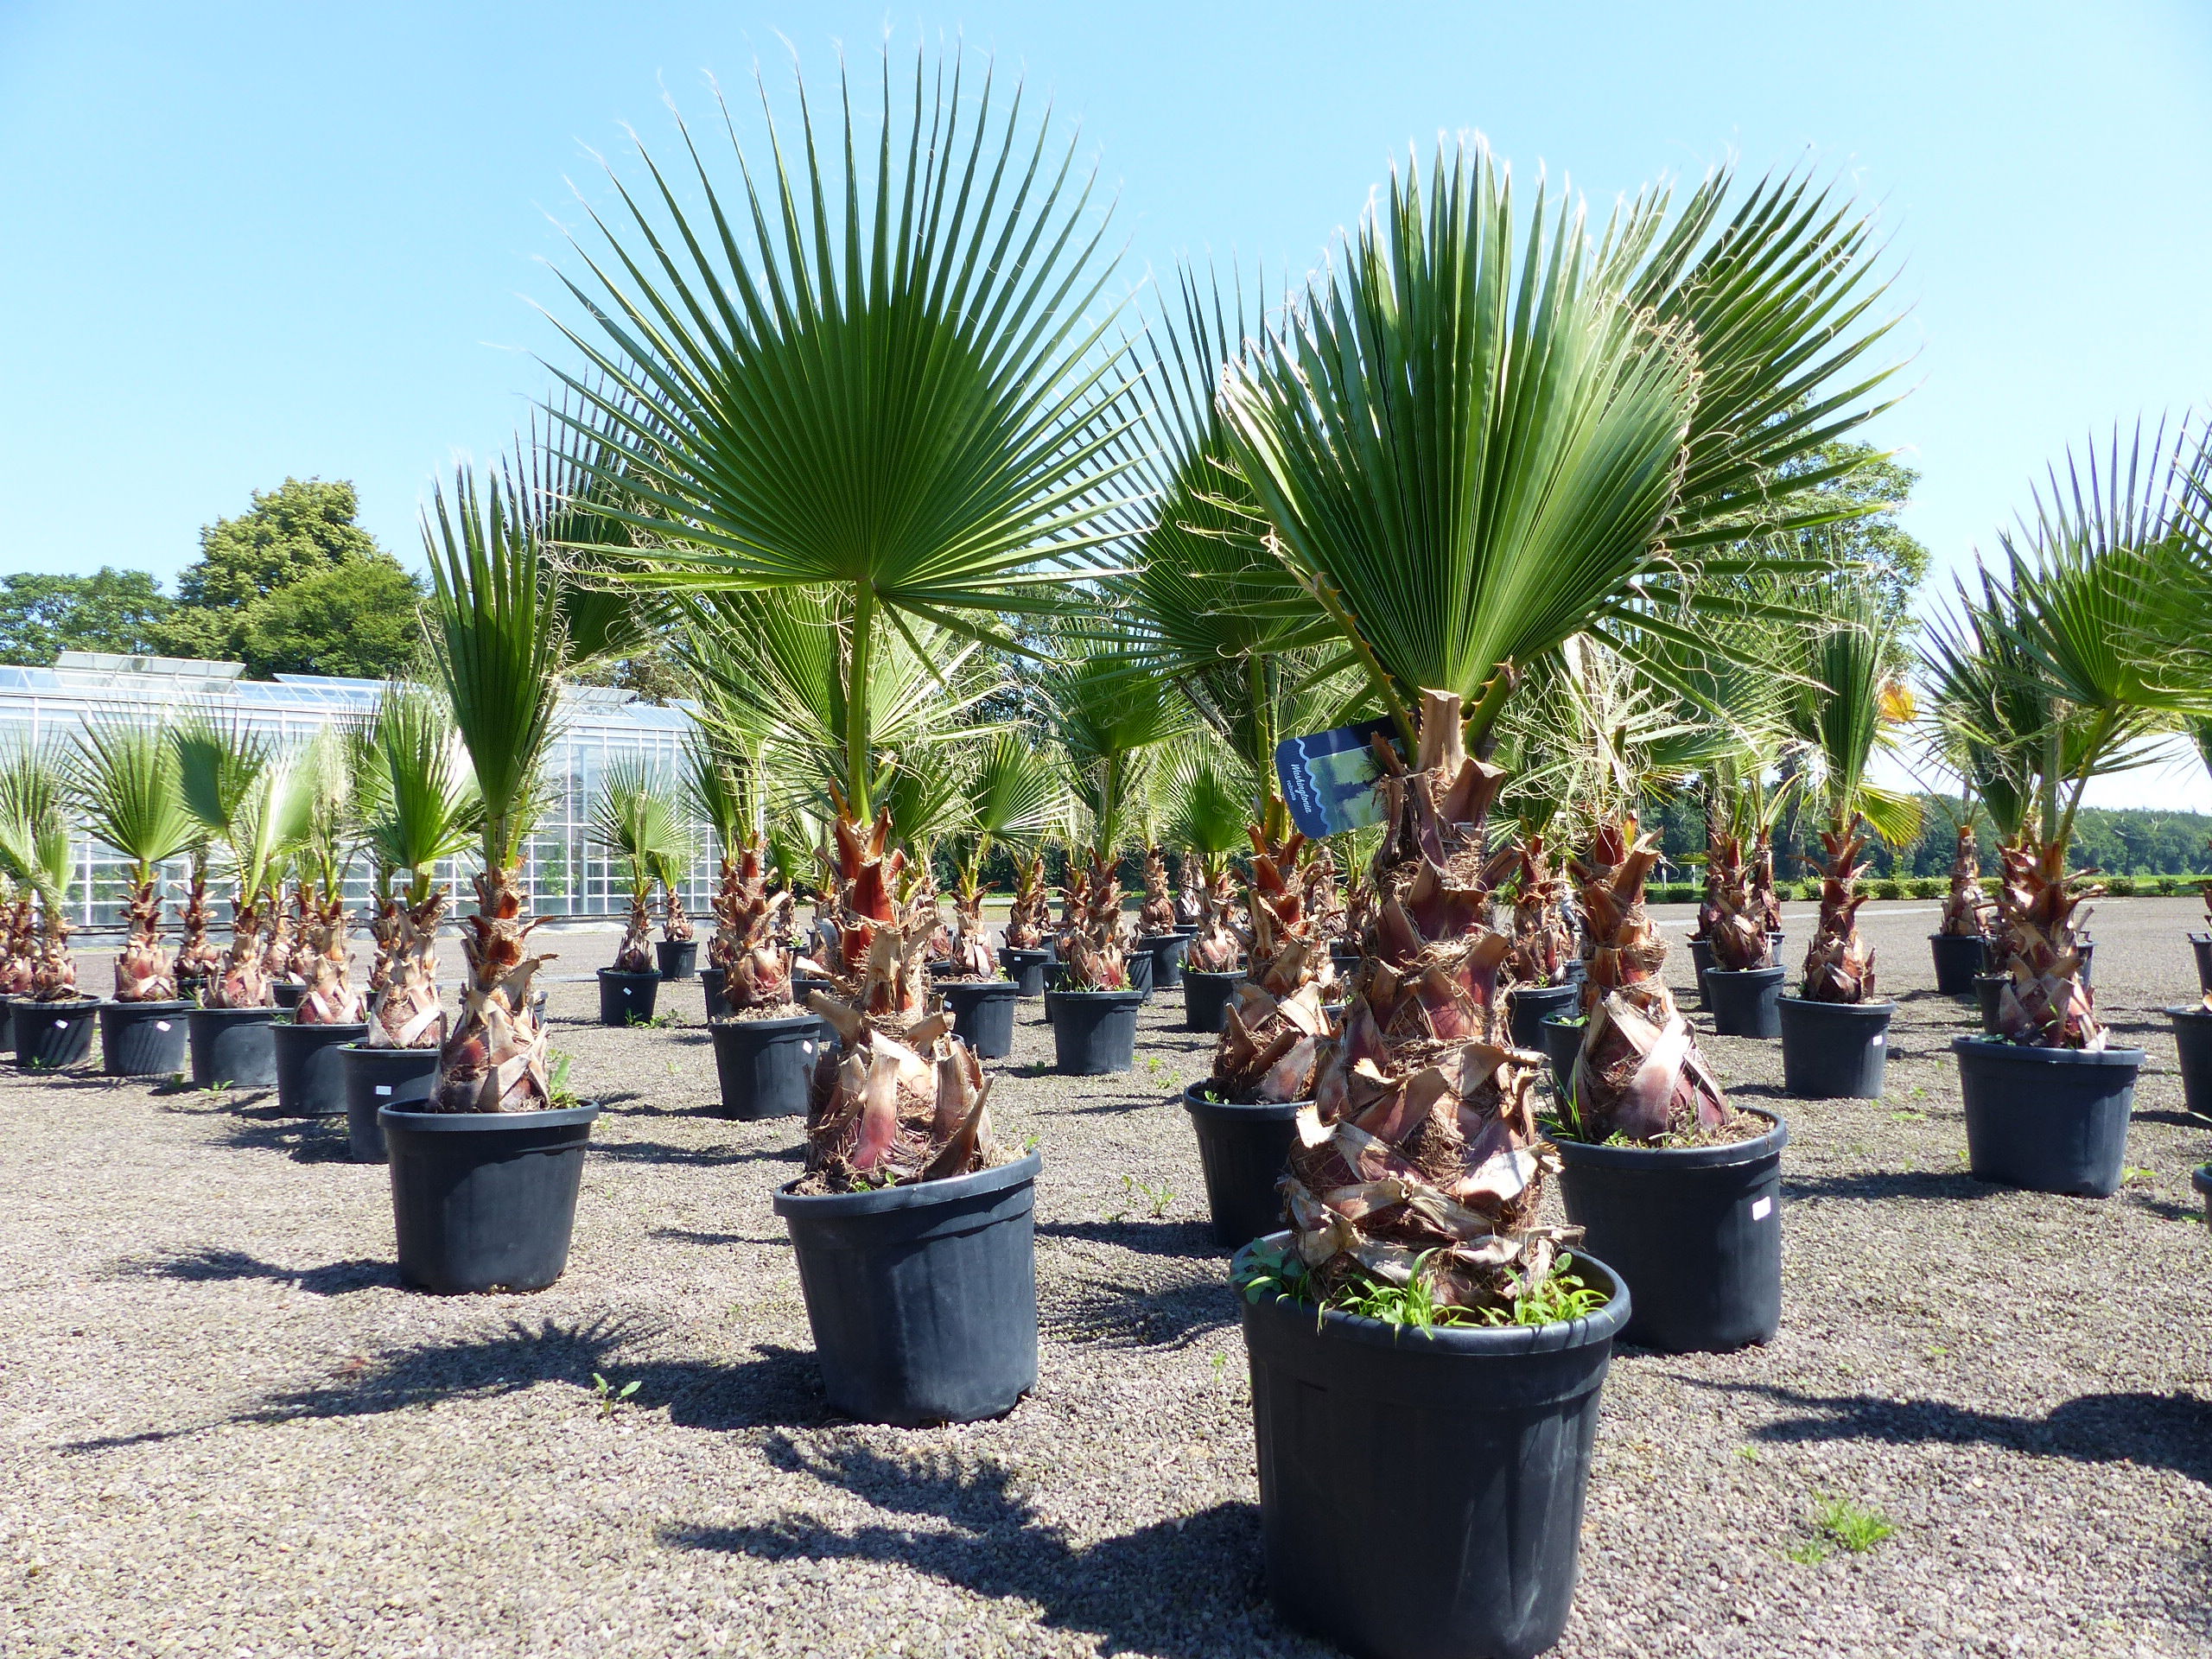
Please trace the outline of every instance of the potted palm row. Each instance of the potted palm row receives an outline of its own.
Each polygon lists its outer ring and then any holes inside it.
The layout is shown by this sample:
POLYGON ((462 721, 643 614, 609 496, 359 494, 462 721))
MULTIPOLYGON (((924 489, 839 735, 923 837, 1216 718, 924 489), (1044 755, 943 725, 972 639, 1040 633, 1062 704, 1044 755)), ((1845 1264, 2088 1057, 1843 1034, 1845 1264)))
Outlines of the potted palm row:
MULTIPOLYGON (((1865 220, 1796 179, 1765 183, 1735 204, 1720 174, 1672 214, 1658 194, 1628 208, 1629 225, 1593 246, 1571 208, 1516 225, 1500 168, 1472 143, 1392 179, 1341 259, 1222 380, 1234 459, 1309 605, 1310 631, 1363 666, 1398 736, 1375 751, 1383 811, 1352 996, 1293 1148, 1286 1229, 1241 1252, 1268 1588, 1289 1619, 1368 1655, 1533 1655, 1556 1640, 1567 1618, 1599 1388, 1643 1283, 1707 1272, 1708 1238, 1675 1236, 1624 1274, 1538 1219, 1539 1194, 1560 1159, 1535 1122, 1535 1055, 1511 1046, 1497 987, 1512 939, 1486 925, 1484 821, 1503 776, 1484 759, 1518 689, 1587 633, 1639 652, 1696 635, 1670 620, 1732 601, 1709 577, 1787 561, 1745 533, 1746 522, 1790 523, 1823 470, 1786 467, 1857 418, 1853 363, 1867 347, 1865 220), (1389 1572, 1344 1540, 1389 1537, 1389 1572)), ((1654 853, 1625 815, 1607 817, 1578 874, 1588 932, 1590 1021, 1577 1069, 1580 1111, 1633 1142, 1739 1132, 1655 971, 1662 956, 1640 901, 1654 853)))
POLYGON ((591 810, 589 839, 614 861, 626 883, 628 904, 624 930, 613 965, 597 969, 601 1024, 620 1027, 649 1022, 654 1018, 661 976, 652 937, 652 900, 661 869, 690 861, 691 843, 671 783, 636 757, 623 756, 609 762, 601 776, 591 810))
MULTIPOLYGON (((188 1014, 189 1075, 194 1086, 269 1087, 276 1081, 272 1024, 279 1012, 266 969, 266 948, 285 858, 303 833, 305 796, 295 785, 289 759, 278 756, 269 739, 231 720, 196 714, 178 725, 173 740, 183 799, 210 848, 209 874, 231 890, 232 936, 201 982, 200 1004, 188 1014)), ((191 950, 197 941, 188 925, 184 949, 191 950)))
POLYGON ((14 977, 23 988, 11 998, 10 1008, 16 1065, 26 1071, 54 1071, 80 1063, 89 1055, 100 999, 82 995, 68 940, 67 893, 73 870, 73 823, 62 772, 54 755, 27 747, 0 761, 0 869, 36 900, 36 932, 18 947, 28 970, 14 977))
POLYGON ((356 772, 362 758, 358 732, 333 728, 317 735, 296 763, 294 785, 302 792, 302 833, 293 851, 296 932, 289 961, 301 993, 270 1029, 278 1108, 288 1116, 343 1116, 347 1108, 340 1048, 364 1037, 369 1030, 364 998, 350 982, 351 916, 346 898, 346 882, 360 843, 356 772))

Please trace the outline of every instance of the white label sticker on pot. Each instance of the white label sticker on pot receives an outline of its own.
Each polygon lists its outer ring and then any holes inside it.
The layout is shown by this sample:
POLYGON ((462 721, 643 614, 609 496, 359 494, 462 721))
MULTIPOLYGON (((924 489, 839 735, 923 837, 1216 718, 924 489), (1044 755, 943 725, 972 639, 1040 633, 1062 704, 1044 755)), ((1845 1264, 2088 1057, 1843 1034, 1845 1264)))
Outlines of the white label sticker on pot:
POLYGON ((801 1045, 803 1053, 810 1055, 815 1052, 816 1045, 811 1039, 803 1039, 801 1045))
POLYGON ((1772 1197, 1763 1197, 1754 1202, 1751 1209, 1751 1217, 1755 1221, 1764 1219, 1772 1212, 1774 1205, 1772 1197))
POLYGON ((1885 1043, 1885 1037, 1884 1033, 1878 1033, 1872 1037, 1870 1046, 1884 1046, 1885 1043))
POLYGON ((166 1032, 171 1028, 171 1023, 167 1020, 159 1020, 156 1022, 156 1027, 158 1031, 166 1032))
POLYGON ((55 1029, 67 1029, 68 1023, 66 1020, 57 1019, 53 1022, 55 1029))
POLYGON ((374 1093, 378 1096, 389 1096, 391 1092, 391 1085, 374 1085, 374 1093))

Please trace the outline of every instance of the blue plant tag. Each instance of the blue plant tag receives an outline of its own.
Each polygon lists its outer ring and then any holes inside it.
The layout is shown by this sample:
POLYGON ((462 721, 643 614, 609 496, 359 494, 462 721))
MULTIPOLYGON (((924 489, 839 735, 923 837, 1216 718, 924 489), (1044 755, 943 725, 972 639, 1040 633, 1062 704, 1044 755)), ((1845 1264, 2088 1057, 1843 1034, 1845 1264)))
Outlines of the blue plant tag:
POLYGON ((1370 744, 1377 733, 1395 736, 1394 721, 1383 717, 1305 736, 1286 739, 1277 745, 1274 759, 1282 795, 1298 830, 1311 839, 1341 833, 1378 822, 1382 805, 1374 786, 1381 772, 1370 744))

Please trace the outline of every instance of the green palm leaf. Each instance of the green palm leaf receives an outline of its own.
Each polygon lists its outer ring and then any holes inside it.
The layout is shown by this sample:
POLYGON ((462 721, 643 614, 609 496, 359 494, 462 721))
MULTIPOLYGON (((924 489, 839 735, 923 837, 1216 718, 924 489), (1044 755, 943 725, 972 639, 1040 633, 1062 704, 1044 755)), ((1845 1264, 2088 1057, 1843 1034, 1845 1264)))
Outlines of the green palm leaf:
POLYGON ((48 747, 21 746, 0 756, 0 873, 31 889, 51 911, 62 906, 74 868, 68 797, 61 762, 48 747))
POLYGON ((170 729, 160 722, 90 721, 79 729, 67 765, 67 779, 88 832, 130 861, 136 882, 154 880, 158 865, 188 852, 206 834, 202 824, 185 803, 170 729))
POLYGON ((372 864, 385 880, 405 871, 425 898, 436 864, 463 851, 480 832, 480 803, 456 729, 435 700, 415 688, 387 685, 375 716, 368 725, 369 744, 360 773, 364 806, 362 836, 372 864))
POLYGON ((587 834, 593 843, 620 858, 627 867, 632 893, 641 901, 650 895, 653 883, 687 865, 695 849, 690 830, 679 809, 677 791, 672 782, 638 756, 620 756, 610 761, 602 773, 590 810, 587 834))

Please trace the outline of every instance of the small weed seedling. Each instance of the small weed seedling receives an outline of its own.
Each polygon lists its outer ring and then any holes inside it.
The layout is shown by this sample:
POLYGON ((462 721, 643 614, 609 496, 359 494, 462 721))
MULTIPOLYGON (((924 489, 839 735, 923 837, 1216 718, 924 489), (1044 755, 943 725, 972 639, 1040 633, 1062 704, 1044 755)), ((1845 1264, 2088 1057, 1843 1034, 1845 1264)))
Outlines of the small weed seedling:
MULTIPOLYGON (((1164 1218, 1176 1195, 1163 1183, 1155 1186, 1125 1174, 1122 1177, 1125 1198, 1134 1204, 1141 1198, 1148 1207, 1151 1217, 1155 1219, 1164 1218)), ((1123 1211, 1112 1218, 1119 1221, 1128 1211, 1123 1211)))
POLYGON ((628 1016, 627 1024, 631 1028, 666 1029, 676 1024, 676 1015, 668 1012, 658 1012, 649 1017, 641 1017, 633 1014, 628 1016))
POLYGON ((1826 1559, 1832 1548, 1840 1548, 1851 1554, 1865 1554, 1894 1535, 1896 1527, 1876 1510, 1861 1508, 1845 1498, 1832 1498, 1817 1494, 1811 1520, 1815 1536, 1786 1552, 1792 1560, 1809 1566, 1826 1559))
POLYGON ((1893 1110, 1890 1115, 1892 1121, 1899 1122, 1924 1122, 1928 1121, 1928 1115, 1924 1112, 1910 1109, 1893 1110))
POLYGON ((1925 1088, 1916 1084, 1910 1090, 1910 1098, 1916 1101, 1924 1100, 1929 1097, 1925 1088))
POLYGON ((2127 1166, 2123 1169, 2122 1176, 2123 1185, 2132 1187, 2155 1185, 2155 1173, 2152 1169, 2145 1167, 2127 1166))
POLYGON ((594 1372, 593 1376, 597 1408, 601 1420, 613 1419, 638 1391, 641 1382, 635 1378, 617 1390, 601 1374, 594 1372))
POLYGON ((549 1055, 549 1105, 556 1110, 575 1108, 584 1103, 570 1083, 575 1057, 565 1051, 551 1051, 549 1055))
POLYGON ((1758 1447, 1747 1445, 1736 1448, 1736 1455, 1745 1461, 1756 1464, 1761 1461, 1761 1452, 1758 1447))

